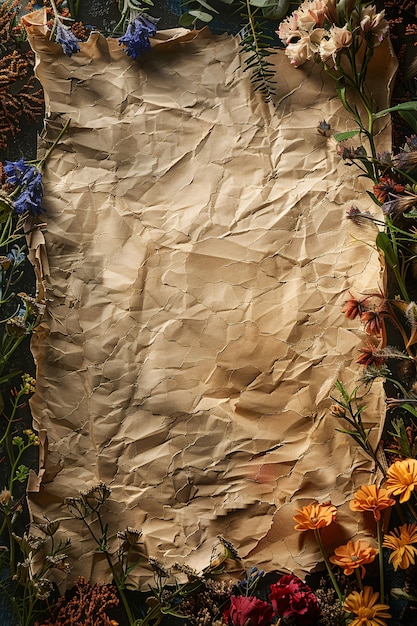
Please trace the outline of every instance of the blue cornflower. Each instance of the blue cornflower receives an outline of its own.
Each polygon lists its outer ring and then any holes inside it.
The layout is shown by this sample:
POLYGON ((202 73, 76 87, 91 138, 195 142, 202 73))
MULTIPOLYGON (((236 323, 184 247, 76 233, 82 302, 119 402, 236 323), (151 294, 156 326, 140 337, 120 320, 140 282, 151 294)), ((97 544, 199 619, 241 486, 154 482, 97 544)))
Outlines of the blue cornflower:
POLYGON ((56 30, 55 41, 62 46, 63 50, 66 55, 71 57, 72 54, 80 51, 79 40, 74 34, 71 29, 63 24, 58 19, 56 26, 56 30))
POLYGON ((20 193, 13 202, 14 208, 17 214, 22 215, 27 212, 36 216, 40 215, 44 210, 42 206, 43 190, 42 176, 39 170, 35 166, 28 164, 22 158, 17 162, 6 161, 4 168, 7 183, 16 187, 20 193))
POLYGON ((11 185, 18 185, 22 184, 24 176, 30 176, 32 171, 35 170, 35 167, 31 165, 25 163, 23 156, 20 160, 14 162, 12 161, 6 161, 3 169, 7 177, 6 182, 11 185))
POLYGON ((119 44, 125 44, 125 52, 134 59, 147 53, 151 47, 149 37, 155 36, 157 29, 156 25, 159 20, 141 12, 132 22, 130 22, 124 35, 119 38, 119 44))

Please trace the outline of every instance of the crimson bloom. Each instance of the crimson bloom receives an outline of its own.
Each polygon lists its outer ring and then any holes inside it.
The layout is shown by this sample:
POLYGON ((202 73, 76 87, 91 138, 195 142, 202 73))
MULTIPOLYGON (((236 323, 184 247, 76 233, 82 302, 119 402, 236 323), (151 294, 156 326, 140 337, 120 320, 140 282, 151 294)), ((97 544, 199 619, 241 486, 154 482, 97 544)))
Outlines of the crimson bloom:
POLYGON ((389 177, 381 177, 379 183, 373 187, 374 194, 379 202, 384 203, 388 198, 388 194, 393 194, 400 193, 404 191, 404 186, 398 183, 389 177))
POLYGON ((345 317, 352 320, 356 318, 356 317, 364 312, 363 301, 356 298, 349 292, 350 297, 345 303, 341 311, 345 313, 345 317))
POLYGON ((300 626, 307 626, 317 622, 321 614, 317 599, 311 588, 300 579, 293 575, 283 575, 277 583, 270 585, 271 592, 269 598, 276 613, 281 617, 285 619, 290 618, 294 619, 296 624, 300 626))
POLYGON ((230 607, 224 612, 223 617, 225 623, 235 626, 269 626, 275 614, 272 606, 268 603, 259 599, 254 596, 238 596, 232 595, 230 598, 230 607))

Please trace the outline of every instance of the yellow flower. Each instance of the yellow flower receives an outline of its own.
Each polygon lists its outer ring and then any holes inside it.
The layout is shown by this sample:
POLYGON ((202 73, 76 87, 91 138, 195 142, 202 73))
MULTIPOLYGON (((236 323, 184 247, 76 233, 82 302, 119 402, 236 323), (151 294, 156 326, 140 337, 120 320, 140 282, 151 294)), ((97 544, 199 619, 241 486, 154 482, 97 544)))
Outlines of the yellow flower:
POLYGON ((400 495, 400 503, 402 503, 409 500, 411 493, 417 486, 417 460, 412 458, 408 458, 403 460, 399 460, 393 463, 388 469, 386 475, 386 481, 385 486, 390 495, 400 495))
POLYGON ((336 514, 336 507, 328 502, 323 504, 315 503, 305 506, 301 509, 297 509, 297 515, 295 515, 293 519, 297 522, 295 529, 301 531, 314 530, 328 526, 335 520, 336 514))
POLYGON ((392 616, 386 610, 390 608, 387 604, 376 603, 379 597, 378 593, 373 591, 372 587, 365 586, 363 590, 359 592, 355 591, 348 595, 344 603, 344 609, 349 612, 357 616, 354 620, 350 622, 350 626, 386 626, 386 623, 381 618, 389 618, 392 616))
POLYGON ((350 509, 353 511, 372 511, 376 521, 379 521, 381 517, 380 511, 395 504, 395 500, 389 497, 389 493, 387 489, 383 488, 379 488, 374 484, 369 485, 362 485, 355 494, 353 499, 350 503, 350 509))
POLYGON ((374 560, 377 553, 376 549, 371 547, 367 541, 360 540, 358 541, 348 541, 347 544, 335 549, 335 554, 329 558, 330 562, 343 568, 344 574, 347 576, 353 573, 354 569, 361 568, 361 577, 363 578, 365 574, 365 570, 364 565, 370 563, 374 560))
POLYGON ((417 553, 417 548, 411 544, 417 543, 417 523, 405 524, 395 529, 384 537, 383 546, 392 550, 392 552, 389 558, 389 562, 392 562, 394 569, 406 569, 415 563, 415 556, 417 553))

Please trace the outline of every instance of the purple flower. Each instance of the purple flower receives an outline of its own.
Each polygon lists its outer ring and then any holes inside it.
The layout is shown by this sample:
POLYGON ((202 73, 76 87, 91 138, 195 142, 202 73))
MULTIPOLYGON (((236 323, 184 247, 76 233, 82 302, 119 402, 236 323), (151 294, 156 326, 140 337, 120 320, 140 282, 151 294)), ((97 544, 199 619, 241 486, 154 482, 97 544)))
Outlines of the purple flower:
POLYGON ((66 55, 71 57, 72 54, 80 51, 79 40, 74 34, 70 28, 64 25, 58 20, 56 27, 56 33, 55 38, 56 42, 62 46, 63 50, 66 55))
POLYGON ((22 215, 26 212, 36 216, 40 215, 44 210, 42 206, 43 191, 42 176, 38 169, 34 166, 26 163, 22 157, 20 160, 15 162, 7 161, 4 167, 7 183, 16 187, 20 193, 14 201, 14 208, 17 214, 22 215))
POLYGON ((145 13, 141 13, 131 22, 130 22, 124 35, 119 38, 119 43, 124 44, 126 54, 134 59, 147 53, 151 49, 149 38, 154 36, 157 31, 156 25, 158 20, 149 16, 145 13))
POLYGON ((30 176, 32 170, 35 170, 34 166, 29 165, 25 163, 23 156, 19 161, 14 162, 10 161, 6 161, 3 169, 7 177, 6 182, 11 185, 18 185, 22 184, 24 176, 30 176))

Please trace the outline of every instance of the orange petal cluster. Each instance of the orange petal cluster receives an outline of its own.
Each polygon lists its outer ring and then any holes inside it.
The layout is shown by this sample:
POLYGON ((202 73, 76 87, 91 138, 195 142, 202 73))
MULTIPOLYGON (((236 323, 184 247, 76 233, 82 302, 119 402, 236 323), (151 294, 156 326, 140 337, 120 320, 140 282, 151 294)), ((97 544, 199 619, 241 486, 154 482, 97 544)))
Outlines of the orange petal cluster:
POLYGON ((297 523, 294 528, 299 531, 316 530, 328 526, 335 520, 336 514, 336 507, 329 502, 321 504, 317 503, 313 503, 305 506, 301 509, 297 509, 297 513, 293 518, 297 523))
POLYGON ((361 577, 363 578, 365 574, 365 570, 364 565, 368 564, 374 561, 377 551, 375 548, 371 547, 368 541, 360 540, 358 541, 348 541, 347 544, 335 549, 335 554, 329 558, 330 562, 343 568, 344 574, 347 576, 353 573, 355 569, 360 568, 361 570, 361 577))
POLYGON ((401 569, 407 569, 410 565, 414 565, 417 552, 417 548, 413 544, 417 544, 417 523, 405 524, 393 530, 384 537, 383 546, 392 550, 388 561, 393 564, 394 570, 401 569))
POLYGON ((391 498, 388 490, 382 487, 381 488, 374 484, 369 485, 362 485, 356 492, 353 499, 350 503, 350 509, 353 511, 371 511, 373 514, 376 521, 381 520, 381 510, 391 507, 395 504, 395 500, 391 498))
POLYGON ((396 461, 387 469, 385 487, 390 495, 400 495, 400 503, 407 502, 410 498, 411 494, 417 486, 417 460, 410 458, 396 461))
POLYGON ((350 622, 350 626, 387 626, 385 621, 381 618, 389 618, 392 616, 386 611, 390 608, 387 604, 377 603, 380 594, 373 591, 372 587, 365 586, 363 590, 359 592, 355 591, 348 595, 344 603, 344 610, 358 616, 350 622))

